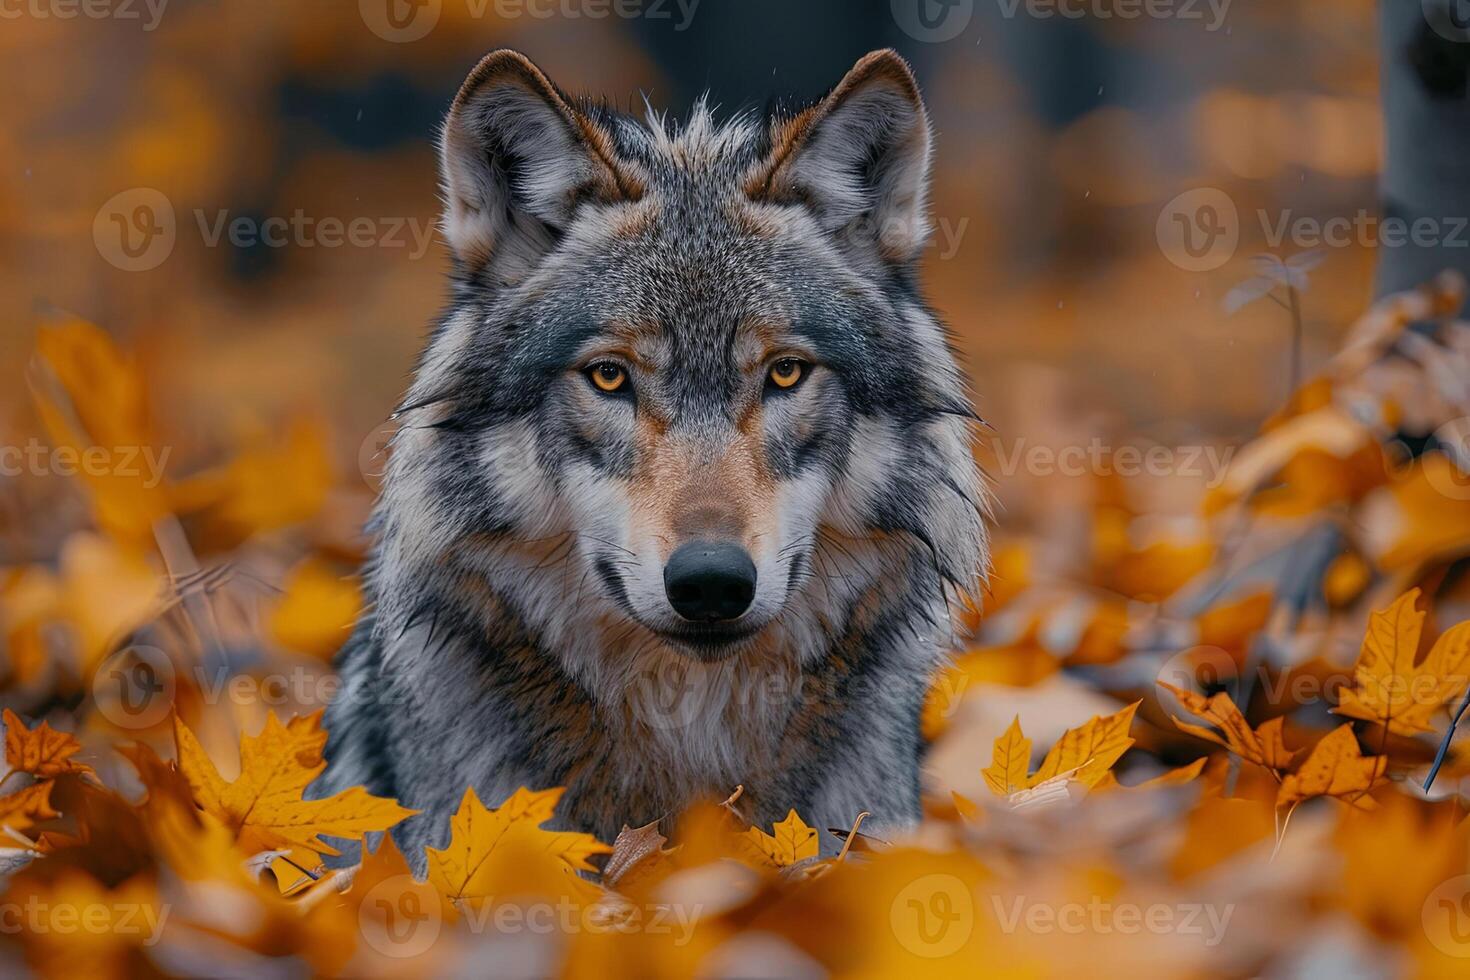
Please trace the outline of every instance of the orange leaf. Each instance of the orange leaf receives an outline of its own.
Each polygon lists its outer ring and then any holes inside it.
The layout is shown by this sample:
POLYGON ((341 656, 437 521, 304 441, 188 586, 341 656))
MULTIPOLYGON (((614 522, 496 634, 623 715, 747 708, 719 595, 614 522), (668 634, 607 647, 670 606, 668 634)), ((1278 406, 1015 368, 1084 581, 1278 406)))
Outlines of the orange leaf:
POLYGON ((54 731, 43 721, 34 729, 27 729, 23 720, 7 707, 3 713, 5 728, 6 758, 11 770, 28 773, 40 779, 66 774, 93 775, 95 771, 89 766, 71 759, 82 747, 73 734, 54 731))
POLYGON ((1282 734, 1283 719, 1271 719, 1254 732, 1228 694, 1222 692, 1208 697, 1159 681, 1159 685, 1172 693, 1190 713, 1208 721, 1221 730, 1219 734, 1205 727, 1173 719, 1178 728, 1197 737, 1222 746, 1232 753, 1246 760, 1269 769, 1282 770, 1289 768, 1293 752, 1284 745, 1282 734))
POLYGON ((565 788, 536 791, 520 788, 496 810, 485 807, 471 787, 467 789, 457 812, 450 819, 450 842, 442 849, 427 848, 428 880, 450 901, 488 898, 496 893, 500 864, 497 852, 503 848, 509 851, 531 850, 558 858, 567 872, 596 870, 588 859, 594 855, 611 853, 612 849, 587 833, 543 830, 540 825, 551 819, 565 788))
POLYGON ((50 804, 50 793, 55 784, 47 779, 0 798, 0 826, 19 831, 25 830, 37 822, 59 816, 50 804))
POLYGON ((1139 701, 1112 715, 1095 717, 1080 727, 1066 731, 1049 752, 1036 772, 1027 775, 1032 744, 1023 736, 1018 716, 993 746, 993 763, 983 773, 988 786, 997 796, 1010 797, 1017 792, 1033 789, 1063 775, 1087 788, 1097 785, 1133 743, 1128 732, 1139 701))
POLYGON ((819 839, 817 831, 804 823, 793 808, 785 819, 773 825, 774 837, 753 826, 742 835, 742 840, 749 845, 751 854, 756 863, 779 869, 787 868, 801 861, 817 857, 819 853, 819 839))
POLYGON ((271 713, 261 735, 241 737, 239 778, 226 784, 193 733, 175 715, 174 724, 179 766, 200 806, 230 828, 248 855, 263 851, 305 849, 313 859, 317 853, 337 854, 319 835, 360 840, 365 833, 384 831, 416 812, 399 806, 395 800, 372 796, 357 786, 322 800, 303 800, 303 793, 325 766, 321 754, 327 735, 319 726, 320 713, 307 718, 294 718, 285 726, 271 713))
POLYGON ((99 525, 118 539, 139 548, 151 546, 154 525, 169 513, 169 488, 160 474, 168 453, 155 452, 144 381, 136 362, 118 349, 106 332, 89 323, 78 320, 42 329, 37 336, 32 388, 36 410, 54 445, 81 454, 97 448, 113 454, 140 455, 147 465, 84 467, 79 470, 99 525))
POLYGON ((1335 797, 1362 809, 1371 809, 1376 805, 1371 797, 1365 795, 1385 769, 1388 761, 1384 756, 1363 758, 1351 724, 1344 724, 1319 741, 1295 773, 1285 776, 1278 792, 1277 807, 1284 806, 1319 796, 1335 797))
POLYGON ((1134 740, 1127 735, 1140 702, 1135 702, 1115 714, 1095 717, 1080 727, 1066 731, 1049 752, 1029 783, 1032 787, 1068 770, 1077 770, 1076 779, 1088 788, 1095 785, 1112 766, 1133 744, 1134 740))
POLYGON ((1462 623, 1442 634, 1422 663, 1415 664, 1425 613, 1415 608, 1420 592, 1414 588, 1385 609, 1372 613, 1354 675, 1354 688, 1343 691, 1336 713, 1385 725, 1394 733, 1409 736, 1433 730, 1428 720, 1446 701, 1459 696, 1470 682, 1470 622, 1462 623))
POLYGON ((1003 735, 995 740, 992 750, 992 765, 982 772, 987 784, 997 796, 1007 796, 1030 785, 1029 773, 1032 744, 1022 733, 1017 715, 1003 735))

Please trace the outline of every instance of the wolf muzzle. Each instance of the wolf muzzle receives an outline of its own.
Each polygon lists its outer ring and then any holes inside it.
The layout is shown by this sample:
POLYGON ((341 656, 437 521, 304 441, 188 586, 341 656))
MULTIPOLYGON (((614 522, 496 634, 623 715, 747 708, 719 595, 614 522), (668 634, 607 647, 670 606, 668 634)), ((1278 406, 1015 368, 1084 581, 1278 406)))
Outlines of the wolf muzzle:
POLYGON ((720 623, 735 620, 748 610, 754 599, 757 577, 756 568, 749 554, 740 546, 732 543, 697 540, 679 547, 669 559, 664 571, 666 593, 673 608, 683 619, 698 623, 720 623))

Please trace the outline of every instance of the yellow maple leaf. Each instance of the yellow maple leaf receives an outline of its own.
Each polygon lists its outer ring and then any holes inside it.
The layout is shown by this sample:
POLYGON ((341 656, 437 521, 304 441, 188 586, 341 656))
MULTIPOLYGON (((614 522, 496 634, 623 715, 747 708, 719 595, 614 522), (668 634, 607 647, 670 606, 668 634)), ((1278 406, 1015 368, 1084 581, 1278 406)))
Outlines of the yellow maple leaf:
POLYGON ((31 785, 0 798, 0 826, 17 831, 26 830, 37 822, 59 816, 50 804, 50 792, 55 784, 48 779, 31 785))
POLYGON ((1370 500, 1365 526, 1369 554, 1383 570, 1399 570, 1438 560, 1453 560, 1463 556, 1470 547, 1470 512, 1459 493, 1447 493, 1443 488, 1460 486, 1464 477, 1455 461, 1439 451, 1423 454, 1418 464, 1396 473, 1390 485, 1370 500))
POLYGON ((309 557, 296 565, 289 573, 282 596, 269 615, 269 628, 272 638, 283 647, 311 654, 326 660, 342 646, 361 610, 361 590, 355 579, 345 577, 319 558, 309 557))
POLYGON ((223 549, 233 547, 251 536, 309 520, 321 510, 335 481, 326 428, 318 419, 299 417, 290 421, 283 432, 275 434, 256 433, 248 438, 234 457, 219 467, 195 475, 179 484, 174 494, 176 510, 193 514, 194 533, 212 546, 223 549))
POLYGON ((1027 788, 1031 785, 1029 773, 1032 744, 1022 733, 1017 715, 1000 738, 995 739, 992 749, 992 765, 981 772, 987 784, 997 796, 1007 796, 1016 791, 1027 788))
POLYGON ((1376 804, 1366 793, 1385 770, 1388 760, 1384 757, 1363 757, 1351 724, 1344 724, 1320 740, 1295 772, 1284 777, 1277 796, 1277 807, 1298 803, 1306 799, 1321 796, 1335 797, 1363 809, 1372 809, 1376 804))
MULTIPOLYGON (((62 624, 75 642, 76 672, 88 680, 122 638, 157 615, 165 580, 142 554, 119 545, 114 539, 92 531, 75 531, 64 540, 55 571, 43 565, 30 566, 10 580, 0 598, 0 616, 11 629, 26 627, 37 629, 52 624, 62 624)), ((43 660, 56 664, 57 656, 43 647, 37 652, 43 660)))
POLYGON ((1159 681, 1159 685, 1172 693, 1187 711, 1214 724, 1220 732, 1174 718, 1175 725, 1183 731, 1222 746, 1232 753, 1255 764, 1276 771, 1288 770, 1295 753, 1284 745, 1283 733, 1284 718, 1271 719, 1253 730, 1229 695, 1222 692, 1208 697, 1159 681))
POLYGON ((426 848, 429 881, 450 901, 489 898, 496 892, 497 866, 493 860, 498 849, 523 848, 529 844, 542 853, 558 858, 568 871, 596 871, 589 859, 594 855, 610 853, 613 849, 587 833, 543 830, 540 825, 551 819, 565 788, 534 791, 519 787, 498 809, 486 808, 472 788, 468 788, 450 822, 451 839, 444 849, 426 848))
POLYGON ((1420 591, 1414 588, 1384 610, 1373 611, 1354 673, 1354 687, 1342 693, 1336 713, 1385 725, 1393 733, 1410 736, 1433 730, 1428 720, 1446 701, 1461 694, 1470 682, 1470 622, 1463 623, 1443 633, 1420 665, 1415 664, 1425 613, 1415 607, 1420 591))
POLYGON ((1080 727, 1066 731, 1050 750, 1035 773, 1027 775, 1032 744, 1023 736, 1018 716, 994 744, 992 765, 982 772, 989 788, 998 796, 1009 796, 1019 791, 1032 789, 1065 773, 1088 789, 1095 786, 1134 742, 1128 735, 1134 714, 1141 702, 1135 702, 1113 715, 1094 717, 1080 727))
POLYGON ((1095 792, 1109 790, 1134 791, 1182 786, 1193 782, 1201 773, 1209 759, 1202 757, 1187 765, 1172 769, 1139 783, 1126 786, 1119 782, 1112 772, 1106 773, 1093 788, 1095 792))
POLYGON ((194 735, 176 715, 174 721, 179 766, 200 806, 232 830, 240 847, 248 854, 271 850, 304 852, 314 862, 318 853, 337 854, 319 835, 358 840, 366 833, 385 831, 416 811, 399 806, 396 800, 372 796, 360 785, 322 800, 303 800, 302 793, 326 766, 321 756, 326 739, 318 713, 306 718, 294 718, 284 726, 272 713, 259 736, 240 738, 240 775, 234 782, 226 783, 194 735))
MULTIPOLYGON (((39 330, 36 341, 36 355, 31 380, 36 410, 54 445, 80 455, 98 449, 117 454, 152 453, 155 443, 148 419, 146 387, 137 363, 119 350, 105 331, 87 322, 75 320, 39 330)), ((148 466, 86 467, 79 470, 99 526, 121 541, 144 548, 151 544, 154 525, 169 513, 169 487, 148 466)), ((166 456, 149 456, 160 463, 166 456)))
POLYGON ((25 772, 41 780, 65 774, 94 775, 92 767, 71 759, 82 747, 73 734, 52 730, 44 720, 34 729, 28 729, 20 717, 8 708, 3 711, 5 730, 6 760, 12 772, 25 772))
POLYGON ((820 849, 818 832, 803 821, 793 808, 785 819, 773 825, 774 835, 767 834, 759 828, 753 827, 744 832, 740 839, 747 846, 750 856, 755 863, 779 869, 787 868, 801 861, 817 857, 820 849))

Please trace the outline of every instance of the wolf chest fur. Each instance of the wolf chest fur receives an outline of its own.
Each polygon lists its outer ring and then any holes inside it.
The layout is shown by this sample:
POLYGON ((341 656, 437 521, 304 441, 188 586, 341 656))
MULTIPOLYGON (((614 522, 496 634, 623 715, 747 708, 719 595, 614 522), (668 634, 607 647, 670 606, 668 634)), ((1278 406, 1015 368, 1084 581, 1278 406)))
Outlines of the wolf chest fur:
POLYGON ((641 825, 745 786, 739 805, 753 823, 770 823, 794 807, 815 827, 846 826, 864 809, 880 828, 918 819, 922 749, 918 720, 926 690, 954 639, 950 608, 979 582, 986 559, 986 492, 970 451, 974 414, 947 334, 919 295, 916 268, 927 239, 931 125, 909 67, 892 51, 863 57, 827 97, 810 106, 718 121, 703 103, 683 122, 629 116, 567 96, 522 54, 497 50, 473 69, 451 107, 441 138, 443 229, 452 256, 451 299, 432 332, 399 415, 365 578, 370 605, 338 661, 345 689, 328 711, 328 767, 315 792, 360 784, 423 811, 395 831, 406 855, 440 844, 467 785, 492 807, 518 787, 566 786, 557 822, 611 840, 623 824, 641 825))

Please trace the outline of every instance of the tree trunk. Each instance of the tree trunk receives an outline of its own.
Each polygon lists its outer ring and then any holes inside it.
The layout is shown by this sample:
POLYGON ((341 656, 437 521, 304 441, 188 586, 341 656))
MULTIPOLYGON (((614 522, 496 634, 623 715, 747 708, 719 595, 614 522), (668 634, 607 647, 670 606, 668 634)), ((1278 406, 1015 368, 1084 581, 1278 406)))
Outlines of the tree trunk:
POLYGON ((1448 267, 1470 275, 1470 119, 1470 0, 1383 0, 1380 7, 1381 77, 1386 142, 1382 197, 1382 219, 1375 292, 1379 296, 1419 285, 1448 267), (1395 241, 1390 222, 1399 223, 1402 230, 1395 241))

